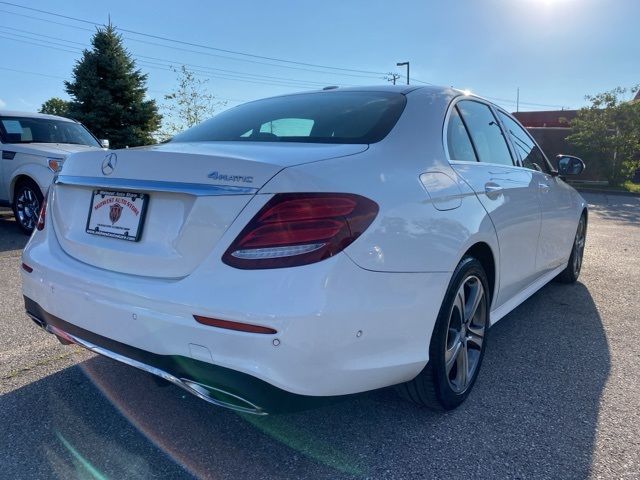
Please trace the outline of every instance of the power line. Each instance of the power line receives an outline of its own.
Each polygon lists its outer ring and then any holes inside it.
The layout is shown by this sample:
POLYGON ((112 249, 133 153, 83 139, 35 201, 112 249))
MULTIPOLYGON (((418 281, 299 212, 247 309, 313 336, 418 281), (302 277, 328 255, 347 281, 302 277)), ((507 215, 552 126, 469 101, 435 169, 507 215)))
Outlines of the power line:
MULTIPOLYGON (((3 35, 0 35, 0 38, 8 39, 19 43, 23 43, 40 47, 48 48, 57 50, 62 51, 76 55, 82 53, 77 50, 71 50, 64 48, 56 47, 52 45, 45 44, 39 43, 18 39, 3 35)), ((6 33, 5 31, 0 33, 6 33)), ((14 33, 9 35, 15 35, 14 33)), ((71 48, 73 47, 68 47, 71 48)))
MULTIPOLYGON (((215 73, 220 72, 224 74, 232 74, 241 75, 245 77, 254 77, 260 79, 273 80, 295 84, 304 84, 304 86, 310 85, 316 87, 323 87, 327 83, 310 80, 288 78, 258 74, 234 70, 222 69, 200 65, 186 63, 176 60, 172 60, 137 54, 132 55, 137 59, 145 59, 162 62, 162 66, 170 65, 182 65, 196 69, 211 71, 215 73)), ((42 37, 48 39, 49 43, 67 48, 72 48, 67 45, 50 42, 52 40, 79 45, 84 48, 90 48, 87 44, 61 38, 6 26, 0 24, 0 32, 29 40, 33 40, 42 41, 38 38, 34 39, 30 37, 14 33, 13 31, 25 33, 36 37, 42 37), (5 33, 3 29, 11 31, 5 33)), ((344 86, 357 86, 352 84, 340 83, 344 86)))
POLYGON ((414 82, 427 85, 430 86, 435 86, 435 84, 420 80, 413 77, 412 80, 414 82))
MULTIPOLYGON (((341 72, 337 71, 327 71, 287 65, 277 64, 253 60, 246 58, 239 58, 206 52, 153 42, 127 36, 122 36, 126 40, 154 46, 211 57, 254 64, 286 69, 316 73, 327 75, 343 76, 356 78, 381 79, 382 77, 378 75, 367 75, 341 72)), ((94 32, 94 30, 65 23, 55 21, 34 16, 21 14, 14 12, 0 9, 0 12, 6 13, 51 24, 59 25, 90 32, 94 32)))
MULTIPOLYGON (((384 75, 384 72, 378 72, 367 70, 354 69, 302 62, 273 57, 258 55, 245 52, 226 49, 171 38, 118 27, 120 31, 132 34, 179 44, 210 50, 241 56, 285 63, 295 65, 356 73, 363 73, 379 75, 384 75)), ((49 11, 35 8, 4 1, 0 1, 0 3, 14 7, 32 11, 40 13, 96 26, 102 25, 99 23, 75 17, 64 15, 49 11)))
MULTIPOLYGON (((255 84, 302 89, 317 89, 319 85, 311 85, 296 81, 262 81, 259 79, 253 79, 244 77, 240 77, 227 74, 216 74, 195 70, 194 75, 212 79, 255 84)), ((50 44, 45 44, 20 39, 13 38, 5 35, 0 35, 0 38, 8 39, 16 42, 29 44, 39 47, 52 49, 76 55, 82 52, 78 50, 71 50, 50 44)), ((172 65, 168 64, 159 64, 155 62, 151 62, 144 60, 138 60, 138 63, 148 68, 150 68, 173 72, 172 65)), ((17 35, 10 32, 9 35, 17 35)))
MULTIPOLYGON (((354 69, 296 61, 273 57, 258 55, 240 51, 230 50, 153 34, 117 27, 119 31, 131 34, 212 51, 216 51, 248 58, 238 58, 220 55, 151 42, 135 38, 124 37, 129 40, 177 50, 231 60, 248 62, 280 68, 286 68, 325 74, 330 74, 366 78, 384 79, 385 73, 367 70, 354 69), (281 63, 277 64, 256 61, 251 59, 259 59, 281 63), (314 70, 301 67, 311 67, 320 68, 325 70, 314 70)), ((74 21, 94 26, 102 26, 102 24, 85 19, 75 17, 4 1, 0 1, 1 4, 42 14, 74 21)), ((87 31, 92 31, 91 29, 47 19, 40 18, 6 10, 0 10, 5 13, 87 31)), ((304 80, 284 79, 280 77, 280 81, 289 83, 271 84, 279 86, 290 86, 299 87, 294 82, 319 85, 324 85, 324 83, 304 80)), ((271 78, 275 80, 279 78, 239 71, 227 70, 228 73, 253 77, 271 78)), ((537 107, 558 108, 565 108, 564 106, 529 102, 520 102, 520 104, 537 107)), ((485 97, 492 100, 512 104, 517 103, 512 100, 485 97)), ((429 82, 413 78, 414 82, 427 85, 435 85, 429 82)), ((223 72, 225 69, 215 69, 211 67, 197 67, 223 72)), ((233 79, 220 76, 211 75, 212 78, 233 79)), ((221 73, 216 75, 227 75, 227 73, 221 73)), ((246 80, 235 79, 239 81, 250 81, 246 80)), ((270 84, 265 82, 258 82, 264 84, 270 84)))
POLYGON ((64 77, 51 75, 47 74, 44 74, 40 72, 35 72, 16 69, 5 67, 1 67, 0 65, 0 70, 10 71, 13 72, 27 74, 45 77, 59 79, 65 79, 64 77))
MULTIPOLYGON (((541 107, 560 108, 566 108, 562 105, 552 104, 546 104, 527 102, 519 101, 520 105, 524 105, 541 107)), ((485 96, 484 98, 491 100, 513 104, 515 105, 517 102, 512 99, 507 99, 491 97, 485 96)))

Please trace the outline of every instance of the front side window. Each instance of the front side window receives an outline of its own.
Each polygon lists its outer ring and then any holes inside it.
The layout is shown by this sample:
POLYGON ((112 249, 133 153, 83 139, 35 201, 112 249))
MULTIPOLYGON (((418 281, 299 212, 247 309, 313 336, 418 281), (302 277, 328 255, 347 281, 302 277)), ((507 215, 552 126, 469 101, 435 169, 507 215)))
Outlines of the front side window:
POLYGON ((540 149, 525 130, 515 121, 510 117, 499 111, 499 115, 509 134, 513 145, 524 167, 527 168, 547 173, 551 173, 545 157, 540 149))
POLYGON ((457 107, 454 107, 451 112, 447 130, 447 141, 449 154, 449 158, 452 160, 476 162, 477 160, 473 147, 466 128, 459 114, 457 107))
POLYGON ((513 161, 511 155, 500 126, 497 121, 490 108, 486 105, 480 102, 465 100, 457 103, 457 107, 467 127, 480 162, 508 165, 513 167, 513 161))
POLYGON ((341 143, 370 144, 382 140, 394 127, 402 112, 406 103, 405 95, 398 93, 367 91, 333 91, 283 96, 250 102, 225 111, 206 121, 179 134, 173 138, 171 142, 230 141, 271 142, 341 143))
POLYGON ((80 124, 74 122, 68 121, 44 118, 14 117, 0 117, 0 137, 3 143, 49 143, 72 144, 86 145, 96 147, 100 147, 100 145, 94 137, 80 124))

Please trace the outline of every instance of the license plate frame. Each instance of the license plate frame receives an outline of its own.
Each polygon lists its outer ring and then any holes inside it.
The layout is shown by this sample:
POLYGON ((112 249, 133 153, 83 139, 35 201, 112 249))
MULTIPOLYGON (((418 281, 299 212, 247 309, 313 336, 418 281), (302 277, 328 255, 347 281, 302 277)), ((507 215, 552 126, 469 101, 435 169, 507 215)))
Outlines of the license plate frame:
POLYGON ((92 193, 85 230, 87 234, 135 242, 140 241, 144 228, 146 212, 149 200, 149 194, 137 192, 96 189, 92 193), (125 217, 137 219, 137 224, 116 225, 121 218, 124 211, 125 217), (120 205, 119 212, 110 213, 114 205, 120 205), (96 199, 99 195, 101 198, 96 205, 96 199), (98 216, 91 222, 94 214, 98 216), (104 208, 99 214, 95 212, 104 208), (105 214, 110 215, 104 220, 105 214), (136 206, 138 199, 142 200, 136 206))

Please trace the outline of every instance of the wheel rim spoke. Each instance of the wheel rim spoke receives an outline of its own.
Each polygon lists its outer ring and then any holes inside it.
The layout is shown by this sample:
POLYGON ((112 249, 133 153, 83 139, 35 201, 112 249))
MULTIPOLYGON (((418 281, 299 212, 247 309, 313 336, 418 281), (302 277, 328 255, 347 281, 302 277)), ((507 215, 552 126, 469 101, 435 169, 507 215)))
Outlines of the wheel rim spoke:
POLYGON ((460 313, 462 317, 462 321, 464 322, 465 303, 466 299, 465 298, 465 294, 463 286, 461 286, 458 291, 456 295, 456 298, 454 304, 454 308, 457 308, 460 313))
POLYGON ((467 324, 471 323, 477 312, 479 306, 483 298, 484 290, 480 281, 476 279, 470 287, 469 297, 465 311, 465 321, 467 324))
POLYGON ((455 340, 453 347, 449 348, 445 353, 445 369, 447 374, 451 374, 450 373, 454 365, 456 365, 460 351, 462 347, 462 343, 458 335, 456 342, 455 340))
POLYGON ((469 373, 469 369, 468 354, 467 349, 466 342, 461 342, 461 346, 460 350, 458 354, 457 370, 457 375, 456 382, 460 390, 463 390, 466 386, 468 382, 469 373))

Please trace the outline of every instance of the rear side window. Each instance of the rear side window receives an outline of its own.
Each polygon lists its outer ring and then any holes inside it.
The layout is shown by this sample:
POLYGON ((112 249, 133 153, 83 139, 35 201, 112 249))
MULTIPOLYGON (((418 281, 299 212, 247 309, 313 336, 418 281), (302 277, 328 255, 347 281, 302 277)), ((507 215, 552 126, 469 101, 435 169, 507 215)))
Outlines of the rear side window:
POLYGON ((232 108, 174 137, 173 142, 229 141, 272 142, 341 143, 353 143, 364 144, 375 143, 383 139, 395 125, 405 107, 406 99, 403 94, 392 92, 374 92, 330 91, 284 96, 255 101, 232 108))
POLYGON ((515 121, 510 117, 499 111, 498 113, 510 136, 513 145, 524 167, 534 170, 550 173, 549 167, 543 153, 531 138, 527 132, 515 121))
POLYGON ((477 159, 473 147, 466 128, 462 120, 456 107, 451 112, 447 130, 447 140, 449 155, 450 160, 477 162, 477 159))
POLYGON ((474 101, 465 101, 457 102, 457 107, 468 129, 479 160, 481 162, 500 164, 513 166, 513 161, 508 147, 501 129, 496 119, 491 110, 487 105, 474 101))

